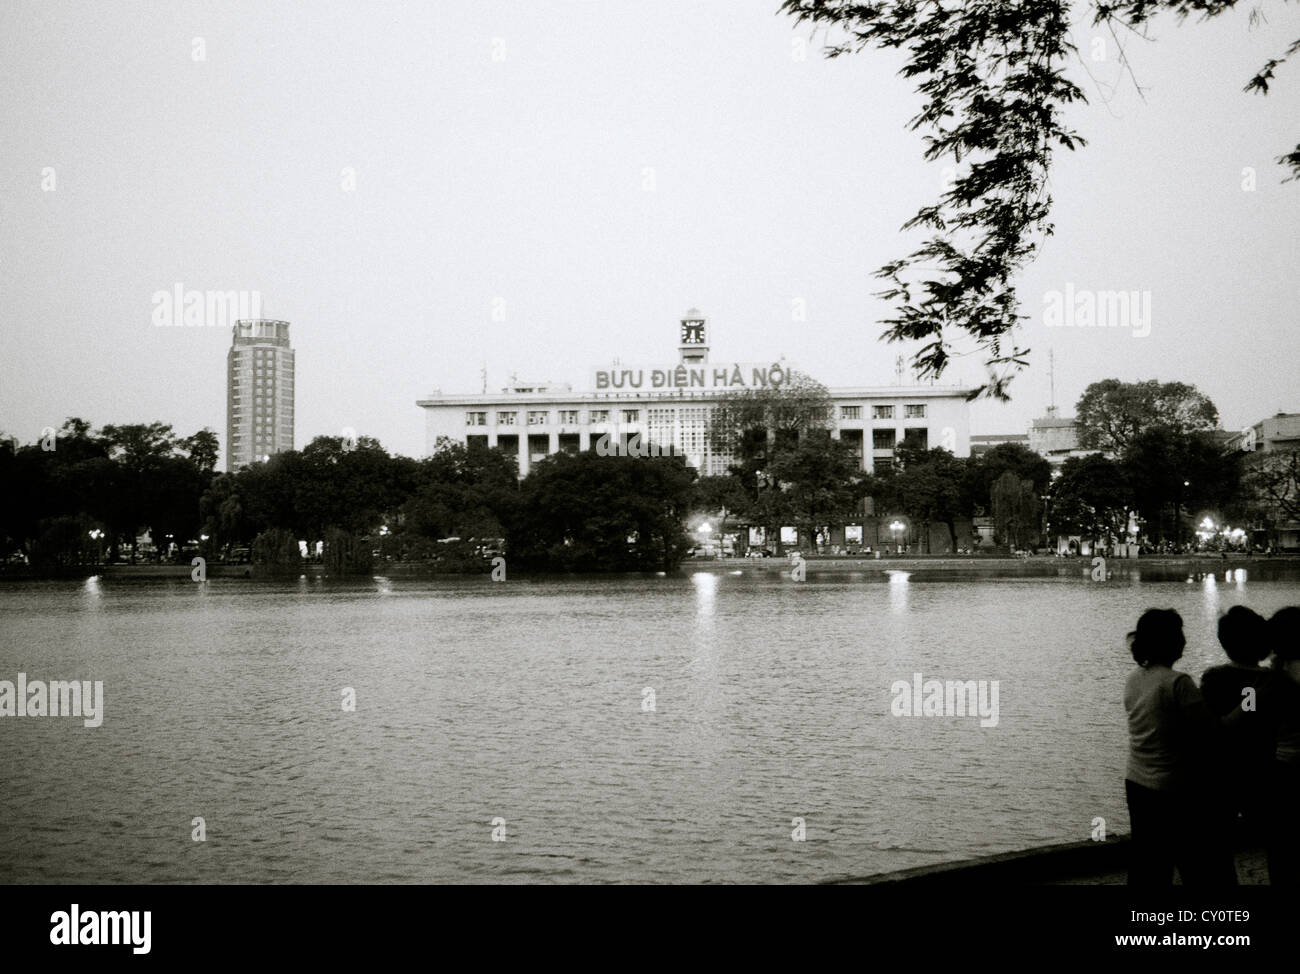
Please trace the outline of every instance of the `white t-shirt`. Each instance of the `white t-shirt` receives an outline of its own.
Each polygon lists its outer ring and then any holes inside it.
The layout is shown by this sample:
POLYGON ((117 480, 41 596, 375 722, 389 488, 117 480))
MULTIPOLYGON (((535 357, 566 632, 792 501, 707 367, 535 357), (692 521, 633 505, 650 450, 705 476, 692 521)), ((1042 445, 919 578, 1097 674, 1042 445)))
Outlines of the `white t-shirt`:
POLYGON ((1140 785, 1157 790, 1172 790, 1189 783, 1204 735, 1211 723, 1200 693, 1191 677, 1164 665, 1151 664, 1133 670, 1126 679, 1123 701, 1128 714, 1130 746, 1126 777, 1140 785))

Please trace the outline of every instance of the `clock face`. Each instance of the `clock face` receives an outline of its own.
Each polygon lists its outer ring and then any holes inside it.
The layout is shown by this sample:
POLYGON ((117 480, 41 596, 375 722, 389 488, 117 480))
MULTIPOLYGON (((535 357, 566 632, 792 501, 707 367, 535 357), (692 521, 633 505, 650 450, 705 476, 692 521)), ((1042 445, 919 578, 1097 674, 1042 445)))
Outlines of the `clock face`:
POLYGON ((687 344, 702 345, 704 342, 704 321, 683 321, 681 332, 681 344, 687 344))

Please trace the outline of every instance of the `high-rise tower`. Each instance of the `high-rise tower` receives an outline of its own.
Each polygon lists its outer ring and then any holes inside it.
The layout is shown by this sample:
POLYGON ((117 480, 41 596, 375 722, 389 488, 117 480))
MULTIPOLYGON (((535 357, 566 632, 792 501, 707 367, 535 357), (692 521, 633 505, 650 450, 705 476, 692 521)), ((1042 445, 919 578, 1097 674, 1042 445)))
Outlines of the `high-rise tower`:
POLYGON ((228 359, 228 415, 226 452, 228 472, 233 472, 249 464, 294 448, 294 353, 289 342, 289 322, 269 319, 240 319, 235 324, 228 359))

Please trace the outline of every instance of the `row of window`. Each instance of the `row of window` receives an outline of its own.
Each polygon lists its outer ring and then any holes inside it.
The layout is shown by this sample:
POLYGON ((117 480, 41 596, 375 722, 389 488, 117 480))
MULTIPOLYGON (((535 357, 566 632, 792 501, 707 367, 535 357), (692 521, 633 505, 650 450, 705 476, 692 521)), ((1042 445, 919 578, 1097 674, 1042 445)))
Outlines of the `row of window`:
MULTIPOLYGON (((525 413, 528 426, 547 425, 550 421, 550 413, 546 410, 530 410, 525 413)), ((489 411, 466 411, 466 426, 488 426, 489 411)), ((895 405, 872 405, 872 419, 895 419, 895 405)), ((904 419, 926 418, 926 404, 906 404, 904 408, 904 419)), ((558 421, 559 425, 578 425, 580 410, 558 410, 558 421)), ((518 411, 497 411, 496 424, 502 426, 517 426, 518 411)), ((840 416, 841 420, 860 420, 862 416, 862 405, 843 405, 840 416)), ((588 423, 594 424, 610 422, 610 409, 591 409, 589 413, 588 423)), ((622 423, 639 423, 640 409, 625 409, 620 411, 622 423)))
MULTIPOLYGON (((531 426, 545 425, 549 423, 549 410, 531 410, 526 413, 527 424, 531 426)), ((466 426, 488 426, 488 411, 466 411, 466 426)), ((580 410, 559 410, 557 414, 559 425, 579 425, 580 410)), ((497 411, 496 416, 496 424, 500 426, 517 426, 518 411, 497 411)), ((588 412, 589 422, 593 424, 606 423, 610 421, 610 409, 593 409, 588 412)), ((639 423, 640 410, 634 409, 620 410, 622 423, 639 423)))
MULTIPOLYGON (((872 405, 872 419, 895 419, 895 405, 889 405, 872 405)), ((904 418, 909 419, 926 418, 926 404, 904 404, 904 418)), ((841 420, 857 420, 862 418, 862 407, 858 405, 843 405, 841 409, 841 420)))
MULTIPOLYGON (((908 446, 924 449, 928 448, 928 427, 906 427, 900 440, 895 429, 872 429, 872 449, 876 451, 892 451, 901 443, 908 446)), ((684 429, 679 432, 682 438, 677 445, 684 452, 708 452, 707 440, 699 430, 684 429)), ((847 438, 847 431, 845 441, 853 448, 855 455, 861 456, 861 437, 855 433, 854 438, 847 438)), ((487 437, 468 436, 466 441, 479 440, 486 446, 487 437)), ((538 442, 547 442, 547 435, 537 436, 538 442)))

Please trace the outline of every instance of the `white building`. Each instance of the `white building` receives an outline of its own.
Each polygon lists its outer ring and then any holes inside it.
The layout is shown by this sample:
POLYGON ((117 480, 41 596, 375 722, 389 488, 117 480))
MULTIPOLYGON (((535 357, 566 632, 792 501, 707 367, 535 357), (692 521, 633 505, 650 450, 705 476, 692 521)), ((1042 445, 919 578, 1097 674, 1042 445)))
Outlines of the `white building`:
MULTIPOLYGON (((732 458, 711 452, 708 434, 711 411, 728 392, 780 385, 791 368, 782 361, 761 363, 709 362, 708 319, 693 308, 679 322, 677 363, 596 369, 587 392, 574 392, 568 384, 516 384, 496 394, 444 395, 438 390, 416 403, 426 411, 426 453, 433 453, 440 438, 501 448, 518 458, 520 476, 526 476, 532 463, 559 451, 577 452, 597 448, 604 433, 618 444, 639 433, 642 443, 672 448, 704 475, 724 475, 732 458)), ((853 445, 865 471, 892 457, 896 446, 905 440, 927 447, 944 447, 961 457, 970 452, 968 390, 951 386, 842 387, 828 390, 833 407, 832 435, 853 445)))

